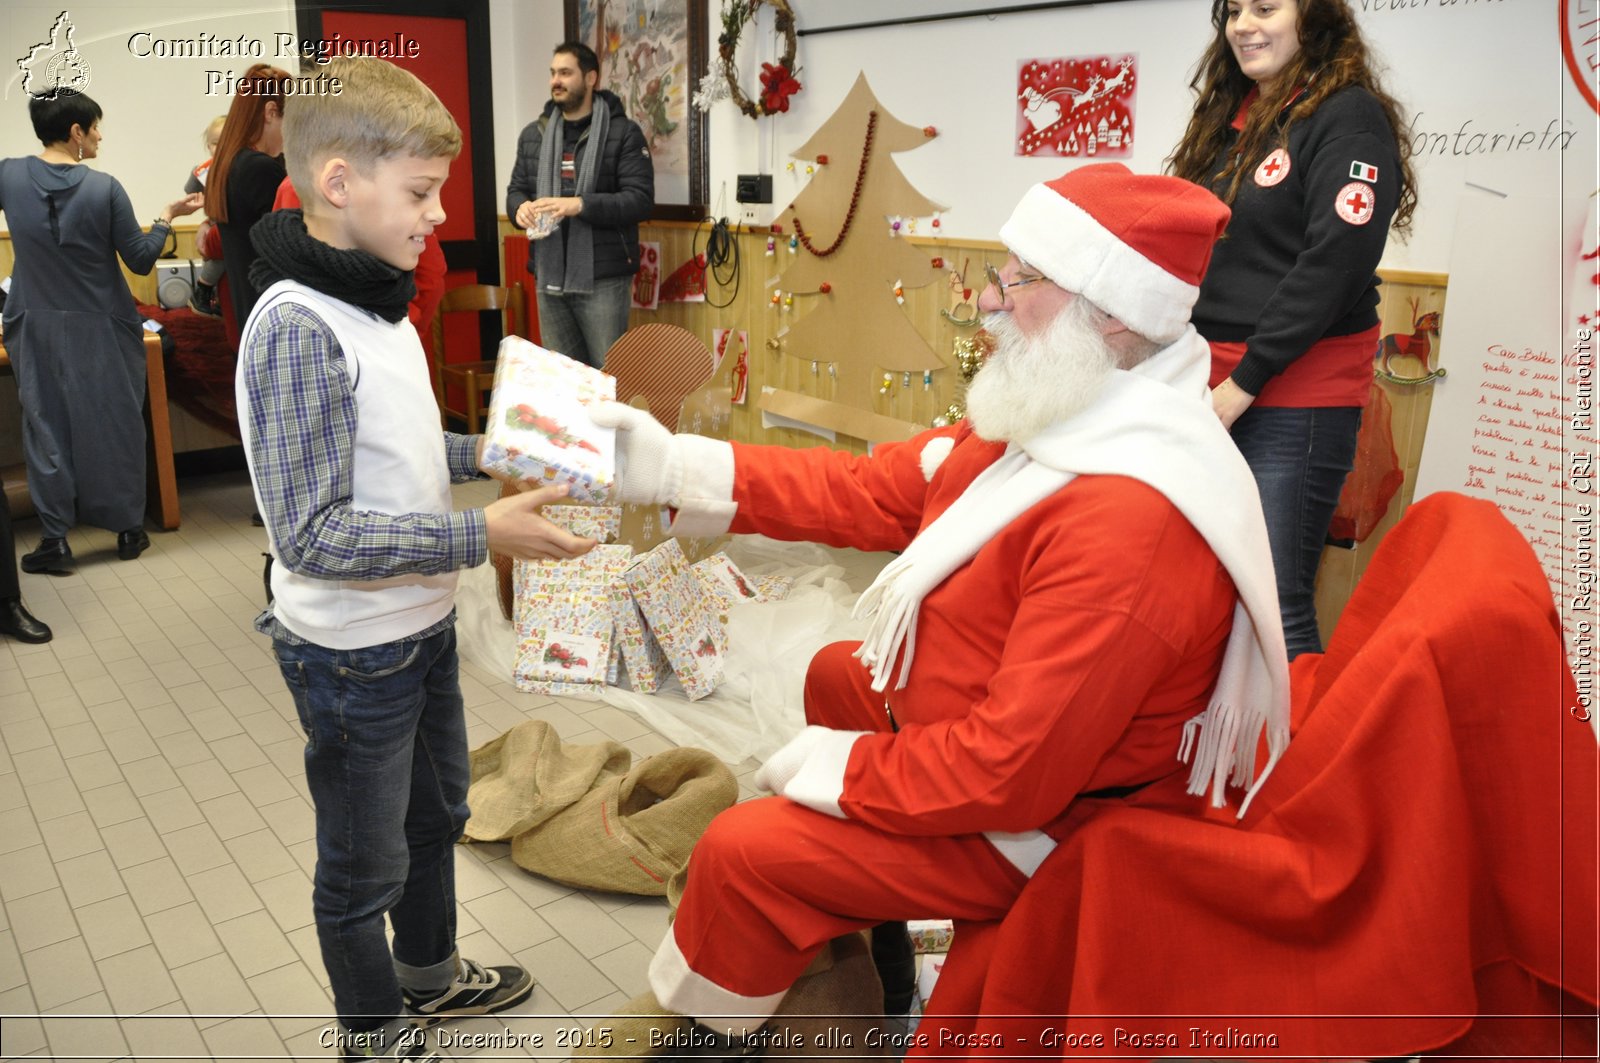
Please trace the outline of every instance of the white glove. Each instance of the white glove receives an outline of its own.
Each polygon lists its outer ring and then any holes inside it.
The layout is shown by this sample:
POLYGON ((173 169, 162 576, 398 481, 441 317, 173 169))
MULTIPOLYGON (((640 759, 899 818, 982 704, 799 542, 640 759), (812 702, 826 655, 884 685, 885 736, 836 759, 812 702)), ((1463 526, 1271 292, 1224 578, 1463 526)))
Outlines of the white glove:
POLYGON ((782 795, 786 788, 794 779, 809 758, 834 732, 828 728, 812 725, 806 727, 797 735, 766 760, 753 779, 756 788, 782 795))
POLYGON ((684 464, 677 438, 648 412, 616 402, 605 401, 593 404, 587 410, 595 425, 616 429, 617 481, 618 500, 630 503, 676 505, 683 486, 684 464))

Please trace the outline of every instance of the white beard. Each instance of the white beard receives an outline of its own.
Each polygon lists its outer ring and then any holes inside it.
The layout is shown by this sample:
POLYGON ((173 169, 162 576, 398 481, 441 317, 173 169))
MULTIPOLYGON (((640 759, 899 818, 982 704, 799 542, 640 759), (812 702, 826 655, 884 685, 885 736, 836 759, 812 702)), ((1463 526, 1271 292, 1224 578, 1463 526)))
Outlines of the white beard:
POLYGON ((1008 311, 996 311, 985 315, 984 326, 997 344, 971 383, 966 396, 967 417, 980 438, 1003 442, 1024 442, 1046 428, 1070 418, 1093 403, 1117 361, 1105 338, 1093 325, 1093 307, 1081 297, 1065 307, 1041 334, 1027 337, 1008 311))

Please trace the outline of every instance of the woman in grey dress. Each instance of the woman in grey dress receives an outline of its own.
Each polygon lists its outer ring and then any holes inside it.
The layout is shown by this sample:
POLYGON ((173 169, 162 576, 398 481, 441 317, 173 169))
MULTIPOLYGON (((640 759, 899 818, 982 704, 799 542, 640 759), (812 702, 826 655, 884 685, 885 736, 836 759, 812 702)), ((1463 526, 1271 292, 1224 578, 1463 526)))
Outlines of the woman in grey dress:
POLYGON ((145 441, 142 415, 146 377, 142 322, 116 257, 136 273, 149 274, 169 236, 172 218, 198 210, 202 197, 190 196, 165 206, 148 233, 141 229, 127 194, 116 179, 80 164, 99 154, 101 107, 86 95, 62 93, 55 98, 30 100, 30 117, 44 149, 38 155, 0 160, 0 206, 10 231, 16 261, 0 327, 18 384, 29 489, 42 526, 42 542, 20 560, 23 571, 63 573, 73 561, 66 533, 80 521, 118 532, 118 557, 134 559, 150 544, 142 525, 145 505, 145 441))

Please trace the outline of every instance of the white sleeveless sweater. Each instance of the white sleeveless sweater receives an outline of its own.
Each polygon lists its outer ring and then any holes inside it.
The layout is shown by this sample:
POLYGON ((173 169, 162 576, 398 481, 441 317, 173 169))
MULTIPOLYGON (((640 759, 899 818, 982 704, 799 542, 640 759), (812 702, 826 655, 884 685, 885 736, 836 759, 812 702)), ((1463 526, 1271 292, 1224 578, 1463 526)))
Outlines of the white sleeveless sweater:
MULTIPOLYGON (((392 514, 449 512, 452 508, 449 474, 427 362, 416 331, 407 319, 392 323, 292 281, 278 281, 263 293, 244 331, 247 337, 257 320, 274 307, 288 302, 306 307, 328 326, 342 350, 357 411, 350 506, 356 510, 392 514)), ((458 573, 408 574, 373 580, 332 580, 297 574, 282 562, 276 541, 270 544, 278 562, 272 568, 273 613, 296 636, 331 649, 356 649, 404 639, 444 619, 452 608, 458 573)), ((235 382, 241 432, 255 479, 242 363, 235 382)))

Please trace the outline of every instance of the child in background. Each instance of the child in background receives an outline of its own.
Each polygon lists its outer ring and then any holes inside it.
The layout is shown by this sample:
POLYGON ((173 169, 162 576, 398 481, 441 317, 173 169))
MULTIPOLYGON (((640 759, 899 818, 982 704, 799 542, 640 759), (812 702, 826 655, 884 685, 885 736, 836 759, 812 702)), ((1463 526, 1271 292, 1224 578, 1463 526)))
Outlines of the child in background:
POLYGON ((412 74, 382 60, 341 58, 327 66, 341 93, 295 97, 282 131, 302 209, 268 212, 250 230, 258 256, 251 277, 265 288, 244 327, 236 386, 241 428, 258 506, 272 545, 272 603, 256 626, 270 637, 306 737, 306 777, 316 813, 318 854, 313 895, 315 923, 340 1025, 333 1039, 347 1060, 375 1056, 430 1060, 425 1029, 448 1018, 501 1012, 529 998, 534 980, 518 966, 484 966, 460 956, 456 948, 455 845, 467 820, 468 752, 454 628, 456 569, 483 563, 491 550, 521 559, 575 557, 595 546, 542 519, 537 509, 565 492, 545 487, 495 501, 484 509, 452 512, 451 480, 476 476, 483 437, 419 430, 439 418, 421 344, 407 317, 415 268, 428 236, 445 218, 439 191, 462 144, 459 128, 435 95, 412 74))
MULTIPOLYGON (((211 221, 207 218, 197 230, 195 240, 197 252, 203 261, 197 276, 195 289, 188 306, 197 313, 220 318, 221 312, 217 287, 225 271, 219 235, 211 221)), ((226 117, 220 114, 208 124, 203 134, 207 157, 193 169, 184 186, 184 191, 188 194, 204 192, 205 182, 226 117)))

